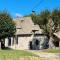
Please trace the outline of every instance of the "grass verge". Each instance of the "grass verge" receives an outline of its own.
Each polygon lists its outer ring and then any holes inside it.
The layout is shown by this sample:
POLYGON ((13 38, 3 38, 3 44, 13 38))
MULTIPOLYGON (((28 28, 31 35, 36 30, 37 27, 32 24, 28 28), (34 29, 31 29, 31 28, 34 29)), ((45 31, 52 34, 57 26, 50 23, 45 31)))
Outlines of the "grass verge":
POLYGON ((21 57, 30 56, 36 56, 36 55, 30 52, 25 51, 21 50, 0 50, 0 60, 20 60, 21 57))
POLYGON ((45 49, 47 50, 42 50, 42 52, 51 53, 60 53, 60 49, 45 49))

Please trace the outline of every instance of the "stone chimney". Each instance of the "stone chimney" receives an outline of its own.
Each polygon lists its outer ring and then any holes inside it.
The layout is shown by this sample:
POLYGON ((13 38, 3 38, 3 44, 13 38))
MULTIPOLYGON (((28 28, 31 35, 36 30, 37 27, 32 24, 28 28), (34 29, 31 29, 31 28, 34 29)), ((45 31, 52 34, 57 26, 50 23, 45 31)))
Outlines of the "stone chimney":
POLYGON ((36 15, 35 11, 32 11, 32 15, 35 16, 36 15))

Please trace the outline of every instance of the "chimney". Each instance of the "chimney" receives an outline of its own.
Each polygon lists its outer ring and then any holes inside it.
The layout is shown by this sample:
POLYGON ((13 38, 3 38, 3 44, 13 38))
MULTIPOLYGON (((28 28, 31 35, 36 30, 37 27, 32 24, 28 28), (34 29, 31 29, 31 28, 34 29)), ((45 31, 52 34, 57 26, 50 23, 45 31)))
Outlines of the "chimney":
POLYGON ((35 16, 36 15, 35 11, 32 11, 32 15, 35 16))

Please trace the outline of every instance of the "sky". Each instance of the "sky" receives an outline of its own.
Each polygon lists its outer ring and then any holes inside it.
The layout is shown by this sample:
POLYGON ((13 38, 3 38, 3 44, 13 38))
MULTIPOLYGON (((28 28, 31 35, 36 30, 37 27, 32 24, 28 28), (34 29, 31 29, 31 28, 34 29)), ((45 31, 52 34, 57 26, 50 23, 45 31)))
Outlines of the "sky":
POLYGON ((17 14, 18 15, 22 16, 27 15, 33 12, 31 11, 33 10, 37 13, 43 11, 41 10, 49 9, 47 10, 52 10, 56 8, 60 8, 60 0, 0 0, 0 10, 2 11, 3 10, 7 10, 14 18, 17 14))

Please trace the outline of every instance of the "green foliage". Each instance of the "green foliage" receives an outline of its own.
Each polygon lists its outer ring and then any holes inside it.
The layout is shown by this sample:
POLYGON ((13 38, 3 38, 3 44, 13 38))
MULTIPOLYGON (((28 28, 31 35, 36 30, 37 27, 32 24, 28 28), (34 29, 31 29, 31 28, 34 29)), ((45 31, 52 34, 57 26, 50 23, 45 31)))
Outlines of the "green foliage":
POLYGON ((15 24, 12 19, 12 18, 9 13, 8 13, 5 11, 1 12, 0 13, 0 39, 14 34, 16 30, 15 25, 15 24))
POLYGON ((50 36, 55 32, 59 31, 60 29, 60 9, 54 9, 52 12, 47 10, 42 11, 41 13, 36 15, 36 14, 32 16, 32 19, 34 23, 39 25, 41 29, 42 28, 44 31, 44 33, 46 33, 50 36))
POLYGON ((60 9, 56 9, 52 11, 51 17, 54 23, 55 28, 55 32, 56 31, 60 30, 60 9))
POLYGON ((40 18, 41 25, 46 25, 48 22, 49 14, 51 13, 47 10, 43 11, 42 11, 39 16, 40 18))

